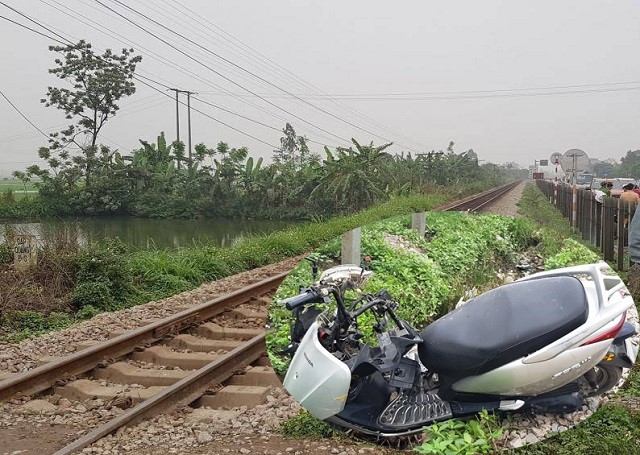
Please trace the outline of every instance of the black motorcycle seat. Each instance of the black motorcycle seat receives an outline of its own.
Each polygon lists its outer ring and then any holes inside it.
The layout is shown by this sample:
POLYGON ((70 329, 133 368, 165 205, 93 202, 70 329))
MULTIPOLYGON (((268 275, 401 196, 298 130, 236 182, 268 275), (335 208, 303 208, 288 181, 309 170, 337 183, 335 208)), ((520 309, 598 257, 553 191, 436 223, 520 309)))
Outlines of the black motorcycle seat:
POLYGON ((420 360, 429 370, 437 373, 444 379, 455 380, 468 376, 479 375, 532 353, 560 338, 578 327, 586 321, 588 314, 588 304, 584 288, 577 278, 569 276, 561 276, 514 282, 489 291, 475 298, 429 325, 422 333, 423 341, 418 347, 420 360))

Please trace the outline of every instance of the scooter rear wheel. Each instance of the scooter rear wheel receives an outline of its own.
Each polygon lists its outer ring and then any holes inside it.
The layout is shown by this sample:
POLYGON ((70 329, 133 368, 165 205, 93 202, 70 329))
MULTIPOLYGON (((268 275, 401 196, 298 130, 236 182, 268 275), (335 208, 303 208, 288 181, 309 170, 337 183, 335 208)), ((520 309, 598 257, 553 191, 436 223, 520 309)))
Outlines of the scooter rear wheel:
POLYGON ((591 370, 585 374, 588 379, 590 375, 596 387, 588 386, 584 394, 587 397, 591 397, 603 394, 611 389, 618 384, 622 375, 622 368, 603 364, 598 364, 591 370))

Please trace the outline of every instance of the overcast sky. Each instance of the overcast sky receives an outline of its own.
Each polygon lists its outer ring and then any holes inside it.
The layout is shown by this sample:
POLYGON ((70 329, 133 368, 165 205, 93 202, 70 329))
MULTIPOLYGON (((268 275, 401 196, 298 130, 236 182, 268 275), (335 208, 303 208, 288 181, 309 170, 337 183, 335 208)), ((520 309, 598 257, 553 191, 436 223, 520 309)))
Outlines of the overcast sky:
MULTIPOLYGON (((636 0, 516 1, 377 1, 244 0, 225 1, 121 0, 125 4, 163 24, 163 29, 113 0, 99 0, 178 49, 173 48, 114 14, 94 0, 3 0, 7 4, 73 41, 84 38, 100 51, 132 46, 144 57, 138 73, 163 85, 152 83, 160 92, 138 83, 137 93, 121 102, 121 112, 104 127, 101 141, 126 153, 139 146, 138 138, 152 141, 163 130, 171 141, 176 136, 175 101, 165 96, 166 86, 195 91, 191 106, 247 134, 252 138, 192 110, 193 143, 203 142, 211 146, 222 140, 234 147, 248 146, 253 156, 270 157, 286 121, 312 141, 311 149, 321 153, 323 145, 347 145, 352 136, 362 143, 394 142, 393 152, 443 149, 452 140, 458 153, 473 147, 480 159, 500 164, 512 160, 526 167, 555 153, 578 147, 594 158, 619 158, 640 147, 640 3, 636 0), (198 43, 201 48, 168 31, 173 30, 198 43), (203 103, 205 101, 234 112, 237 116, 203 103)), ((48 86, 61 83, 47 73, 56 55, 46 49, 54 42, 0 18, 1 58, 0 89, 38 128, 48 133, 66 124, 61 113, 40 103, 48 86)), ((37 149, 47 141, 0 96, 0 174, 38 162, 37 149)), ((0 14, 48 34, 52 34, 0 4, 0 14)), ((181 107, 181 138, 186 141, 186 107, 181 107)))

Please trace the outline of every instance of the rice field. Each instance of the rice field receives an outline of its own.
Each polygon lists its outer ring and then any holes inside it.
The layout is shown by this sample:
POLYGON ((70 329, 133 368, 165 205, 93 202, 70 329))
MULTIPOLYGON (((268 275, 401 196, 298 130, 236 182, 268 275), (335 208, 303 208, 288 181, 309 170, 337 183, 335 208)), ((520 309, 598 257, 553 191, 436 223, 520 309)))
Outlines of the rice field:
POLYGON ((16 200, 20 200, 30 195, 35 195, 37 192, 34 182, 28 182, 26 185, 22 182, 16 179, 7 178, 5 179, 0 179, 0 195, 12 190, 15 201, 16 200))

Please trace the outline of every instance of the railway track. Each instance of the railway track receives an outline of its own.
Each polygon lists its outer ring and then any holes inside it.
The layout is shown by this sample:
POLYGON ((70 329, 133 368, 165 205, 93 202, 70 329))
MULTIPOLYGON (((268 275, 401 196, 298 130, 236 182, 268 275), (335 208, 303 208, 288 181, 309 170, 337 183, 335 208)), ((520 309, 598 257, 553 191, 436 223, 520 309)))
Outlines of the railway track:
MULTIPOLYGON (((54 455, 76 453, 94 442, 126 425, 131 425, 154 416, 195 402, 203 406, 215 408, 239 406, 233 399, 246 391, 245 403, 258 404, 266 395, 266 386, 279 386, 278 379, 265 361, 264 327, 268 302, 287 273, 282 273, 219 298, 209 301, 101 342, 87 343, 76 353, 44 364, 31 370, 0 381, 0 402, 18 395, 44 395, 54 393, 75 401, 96 400, 126 409, 119 416, 105 422, 58 451, 54 455), (217 393, 209 393, 215 388, 217 393)), ((514 188, 520 182, 515 182, 437 208, 437 210, 462 210, 476 212, 514 188)))
POLYGON ((5 400, 17 394, 32 395, 53 390, 59 395, 77 401, 96 400, 125 408, 125 412, 95 429, 57 452, 58 455, 75 453, 93 442, 125 425, 130 424, 199 400, 202 405, 210 407, 235 406, 239 398, 241 404, 258 404, 267 394, 266 386, 273 385, 277 378, 262 359, 266 353, 264 334, 268 302, 287 273, 282 273, 217 299, 212 300, 102 342, 93 344, 76 353, 48 363, 0 382, 0 400, 5 400), (215 395, 205 395, 214 385, 223 384, 230 381, 230 385, 222 388, 215 395), (247 371, 246 366, 257 365, 247 371), (244 372, 241 376, 233 375, 237 372, 244 372))
POLYGON ((491 203, 495 202, 518 185, 521 181, 515 181, 480 193, 472 196, 437 207, 437 210, 446 211, 457 211, 480 212, 484 210, 491 203))

